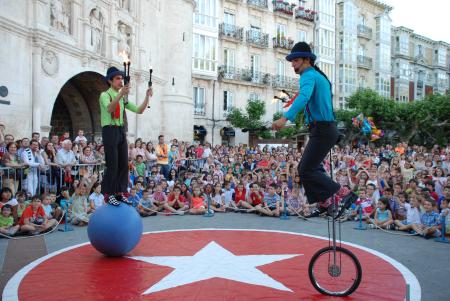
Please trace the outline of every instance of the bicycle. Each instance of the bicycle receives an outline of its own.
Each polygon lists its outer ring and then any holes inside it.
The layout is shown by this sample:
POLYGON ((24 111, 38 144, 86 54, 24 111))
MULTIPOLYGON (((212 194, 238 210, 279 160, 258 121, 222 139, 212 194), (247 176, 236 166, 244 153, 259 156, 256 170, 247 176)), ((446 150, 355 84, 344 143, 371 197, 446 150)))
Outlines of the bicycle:
MULTIPOLYGON (((321 249, 316 252, 311 259, 308 270, 309 277, 312 284, 316 290, 325 295, 343 297, 347 296, 353 293, 359 287, 362 277, 362 270, 360 262, 354 254, 349 250, 343 247, 341 243, 341 222, 337 220, 336 213, 336 204, 333 195, 332 200, 330 216, 328 219, 328 246, 321 249), (339 236, 336 238, 336 228, 339 232, 339 236), (335 226, 337 221, 338 223, 338 227, 335 226), (331 234, 330 231, 330 222, 331 224, 331 234)), ((330 149, 330 171, 331 177, 333 177, 332 166, 332 158, 330 149)))

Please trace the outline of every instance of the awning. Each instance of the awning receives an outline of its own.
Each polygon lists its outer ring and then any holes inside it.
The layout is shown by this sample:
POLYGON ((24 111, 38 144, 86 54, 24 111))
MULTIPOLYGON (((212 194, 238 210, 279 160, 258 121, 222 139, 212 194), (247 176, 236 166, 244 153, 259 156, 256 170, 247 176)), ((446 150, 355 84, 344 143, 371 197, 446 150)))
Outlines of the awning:
POLYGON ((204 126, 200 126, 194 125, 194 135, 197 136, 206 136, 207 132, 207 131, 204 126))
POLYGON ((220 130, 220 132, 221 136, 226 137, 234 137, 235 135, 235 130, 233 128, 229 127, 225 127, 220 130))

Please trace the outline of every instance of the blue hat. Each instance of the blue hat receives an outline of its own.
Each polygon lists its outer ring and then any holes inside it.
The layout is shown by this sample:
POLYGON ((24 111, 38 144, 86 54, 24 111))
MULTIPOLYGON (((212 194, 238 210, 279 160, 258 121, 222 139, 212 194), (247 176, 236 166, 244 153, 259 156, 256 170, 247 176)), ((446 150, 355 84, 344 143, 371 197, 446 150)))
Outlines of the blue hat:
POLYGON ((291 61, 297 58, 305 58, 309 57, 313 61, 317 60, 316 59, 316 55, 312 53, 310 45, 305 42, 297 42, 292 49, 290 54, 286 56, 286 61, 291 61))
POLYGON ((108 68, 107 73, 105 77, 106 80, 112 80, 115 76, 120 75, 124 77, 124 73, 116 68, 116 67, 113 66, 108 68))

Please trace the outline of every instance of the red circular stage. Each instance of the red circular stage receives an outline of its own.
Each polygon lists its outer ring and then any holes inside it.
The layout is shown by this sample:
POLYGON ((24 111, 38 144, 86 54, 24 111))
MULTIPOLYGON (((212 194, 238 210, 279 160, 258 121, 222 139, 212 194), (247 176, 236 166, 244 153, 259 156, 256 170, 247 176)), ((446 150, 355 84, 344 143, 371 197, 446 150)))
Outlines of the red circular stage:
POLYGON ((406 284, 411 286, 411 300, 420 300, 420 286, 415 276, 405 267, 391 258, 372 250, 351 244, 345 244, 360 260, 363 270, 363 278, 358 290, 348 298, 333 298, 321 295, 312 286, 308 277, 308 265, 311 258, 316 251, 328 244, 323 238, 302 234, 278 231, 246 230, 201 229, 145 233, 138 246, 125 258, 108 258, 101 255, 89 244, 83 244, 61 250, 48 255, 28 265, 18 272, 8 283, 3 293, 3 300, 34 300, 41 298, 48 300, 260 300, 404 300, 406 295, 406 284))

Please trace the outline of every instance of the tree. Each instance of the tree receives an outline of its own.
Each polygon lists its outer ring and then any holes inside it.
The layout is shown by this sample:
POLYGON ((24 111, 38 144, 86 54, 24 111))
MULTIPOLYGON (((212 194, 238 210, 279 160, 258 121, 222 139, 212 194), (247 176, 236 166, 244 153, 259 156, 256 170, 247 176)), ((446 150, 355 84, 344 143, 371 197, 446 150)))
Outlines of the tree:
POLYGON ((265 123, 262 119, 266 111, 264 102, 260 100, 249 100, 244 111, 238 108, 233 108, 233 109, 228 116, 227 119, 231 124, 234 127, 242 129, 247 129, 251 134, 255 134, 263 138, 271 138, 270 131, 261 131, 261 128, 265 126, 265 123))
POLYGON ((400 103, 388 98, 381 97, 375 91, 368 89, 363 90, 359 90, 350 97, 348 103, 350 110, 337 110, 336 115, 337 119, 344 122, 347 130, 346 135, 348 140, 359 139, 364 138, 360 131, 352 125, 352 118, 363 112, 364 116, 372 116, 376 127, 385 131, 385 137, 377 141, 384 143, 392 143, 396 140, 405 141, 411 143, 427 145, 436 144, 444 144, 450 142, 450 95, 429 95, 424 100, 407 103, 400 103))

